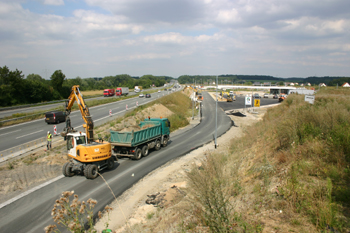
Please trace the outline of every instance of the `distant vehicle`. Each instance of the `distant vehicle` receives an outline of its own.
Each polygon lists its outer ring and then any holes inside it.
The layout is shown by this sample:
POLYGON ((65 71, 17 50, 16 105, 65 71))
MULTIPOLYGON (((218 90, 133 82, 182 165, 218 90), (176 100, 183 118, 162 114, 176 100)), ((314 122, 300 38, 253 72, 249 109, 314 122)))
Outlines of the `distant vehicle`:
POLYGON ((147 94, 146 93, 145 98, 151 98, 151 94, 147 94))
POLYGON ((56 123, 65 122, 66 120, 66 116, 65 112, 61 111, 52 111, 54 112, 49 112, 45 113, 45 122, 48 124, 52 123, 56 123))
POLYGON ((287 96, 282 94, 278 99, 279 102, 281 102, 287 98, 287 96))
POLYGON ((236 96, 232 94, 233 95, 230 94, 227 98, 227 102, 237 101, 236 100, 236 96))
POLYGON ((142 86, 135 86, 134 88, 134 92, 137 93, 142 91, 142 86))
POLYGON ((144 97, 144 94, 141 93, 139 96, 140 98, 144 97))
POLYGON ((162 91, 158 90, 158 94, 159 93, 162 91))
POLYGON ((258 93, 254 93, 253 98, 257 99, 255 98, 261 98, 259 94, 258 93))
POLYGON ((266 92, 263 97, 266 98, 270 97, 269 96, 266 92))
POLYGON ((167 91, 166 87, 164 90, 165 91, 167 91))
POLYGON ((278 95, 276 93, 274 96, 273 94, 273 99, 278 99, 278 95))
POLYGON ((117 88, 116 89, 116 96, 120 96, 124 95, 125 96, 129 94, 129 88, 127 87, 119 87, 117 88))
POLYGON ((113 96, 115 95, 115 90, 113 89, 104 89, 104 94, 103 92, 104 96, 104 97, 113 96))

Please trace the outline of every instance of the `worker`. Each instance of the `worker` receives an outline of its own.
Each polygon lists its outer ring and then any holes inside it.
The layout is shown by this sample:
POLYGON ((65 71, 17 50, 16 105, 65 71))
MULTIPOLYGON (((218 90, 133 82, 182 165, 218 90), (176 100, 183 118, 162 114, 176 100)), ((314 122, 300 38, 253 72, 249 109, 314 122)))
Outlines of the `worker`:
POLYGON ((47 150, 51 149, 52 145, 52 135, 49 130, 47 133, 47 150))

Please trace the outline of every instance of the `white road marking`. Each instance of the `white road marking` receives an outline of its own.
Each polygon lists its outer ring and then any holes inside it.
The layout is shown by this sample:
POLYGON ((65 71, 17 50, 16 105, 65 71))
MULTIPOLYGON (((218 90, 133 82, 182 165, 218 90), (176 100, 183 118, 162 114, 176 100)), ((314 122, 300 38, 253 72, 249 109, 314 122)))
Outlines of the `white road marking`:
POLYGON ((9 132, 8 133, 0 134, 0 136, 6 135, 12 133, 17 132, 22 130, 20 129, 21 130, 17 130, 9 132))
POLYGON ((31 135, 39 132, 42 132, 44 130, 40 130, 26 135, 22 135, 22 136, 15 138, 17 139, 31 135))

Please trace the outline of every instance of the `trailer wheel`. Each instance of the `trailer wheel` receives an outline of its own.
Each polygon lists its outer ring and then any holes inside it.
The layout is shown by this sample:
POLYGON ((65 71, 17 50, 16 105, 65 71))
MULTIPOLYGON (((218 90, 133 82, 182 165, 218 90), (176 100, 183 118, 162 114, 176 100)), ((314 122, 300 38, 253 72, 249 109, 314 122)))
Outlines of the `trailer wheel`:
POLYGON ((163 147, 166 147, 168 143, 168 138, 164 138, 163 141, 163 147))
POLYGON ((114 160, 112 157, 108 159, 107 162, 107 168, 108 170, 112 170, 114 167, 114 160))
POLYGON ((98 169, 96 165, 94 164, 90 164, 86 166, 84 174, 85 175, 87 179, 95 179, 98 175, 98 169))
POLYGON ((72 170, 72 164, 70 162, 66 162, 63 166, 62 169, 63 175, 66 177, 70 177, 74 176, 74 172, 72 170))
POLYGON ((142 156, 142 152, 140 148, 137 148, 134 153, 134 156, 132 158, 135 160, 139 160, 142 156))
POLYGON ((148 156, 149 152, 148 145, 144 145, 142 148, 142 156, 144 157, 148 156))
POLYGON ((156 151, 160 150, 161 146, 160 140, 156 140, 155 145, 155 149, 156 151))

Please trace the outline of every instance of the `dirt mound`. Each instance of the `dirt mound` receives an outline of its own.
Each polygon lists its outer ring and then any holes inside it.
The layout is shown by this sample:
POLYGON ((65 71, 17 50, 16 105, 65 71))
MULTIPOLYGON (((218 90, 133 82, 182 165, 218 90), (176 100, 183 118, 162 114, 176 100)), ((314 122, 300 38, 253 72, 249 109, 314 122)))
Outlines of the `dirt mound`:
POLYGON ((141 130, 140 126, 136 125, 132 125, 134 126, 129 126, 118 131, 121 132, 126 132, 137 131, 141 130))
POLYGON ((122 122, 118 123, 111 127, 109 124, 105 126, 103 130, 105 135, 109 134, 110 130, 122 132, 129 132, 133 130, 136 131, 147 128, 153 126, 153 125, 146 125, 141 128, 138 126, 139 122, 149 117, 152 118, 166 118, 173 114, 173 112, 171 111, 163 105, 161 104, 154 104, 154 105, 142 110, 142 111, 138 112, 133 116, 128 117, 123 119, 122 122))

